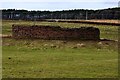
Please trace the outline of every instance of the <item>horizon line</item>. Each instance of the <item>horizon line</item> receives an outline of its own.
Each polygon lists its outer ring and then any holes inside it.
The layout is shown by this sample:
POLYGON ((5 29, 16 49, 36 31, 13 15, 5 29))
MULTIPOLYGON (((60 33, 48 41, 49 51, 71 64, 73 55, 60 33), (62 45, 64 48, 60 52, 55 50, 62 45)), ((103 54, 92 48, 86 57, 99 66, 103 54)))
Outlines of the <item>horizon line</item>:
POLYGON ((109 9, 116 8, 120 8, 120 6, 116 7, 106 8, 92 9, 88 9, 86 8, 82 9, 84 8, 80 8, 68 9, 62 9, 56 10, 58 9, 54 10, 45 9, 47 10, 43 9, 45 10, 40 9, 42 10, 36 9, 30 9, 20 8, 14 9, 16 8, 4 8, 0 10, 7 10, 12 9, 13 11, 13 9, 17 10, 21 10, 34 11, 62 11, 75 10, 100 10, 109 9))

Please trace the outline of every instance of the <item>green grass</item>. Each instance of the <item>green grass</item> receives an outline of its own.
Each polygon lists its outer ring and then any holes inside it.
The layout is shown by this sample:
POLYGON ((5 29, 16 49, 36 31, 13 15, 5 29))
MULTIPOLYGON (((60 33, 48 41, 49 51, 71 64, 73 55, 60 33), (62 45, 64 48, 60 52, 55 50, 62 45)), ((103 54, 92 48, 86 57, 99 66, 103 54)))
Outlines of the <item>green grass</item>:
POLYGON ((19 40, 5 39, 3 42, 3 77, 18 77, 16 78, 25 77, 30 77, 39 78, 37 77, 45 78, 49 78, 53 77, 60 78, 64 77, 71 78, 77 77, 80 78, 89 78, 108 77, 117 77, 117 70, 118 66, 117 61, 117 44, 116 46, 112 47, 113 43, 115 45, 115 43, 103 42, 103 45, 98 45, 98 42, 86 41, 88 42, 80 41, 67 41, 67 43, 64 43, 64 41, 52 40, 54 41, 42 40, 19 40), (74 48, 78 43, 83 43, 87 46, 83 47, 80 47, 74 48), (55 45, 57 47, 51 47, 51 45, 55 45), (46 45, 47 43, 47 47, 46 45))
MULTIPOLYGON (((52 40, 26 40, 18 40, 7 38, 3 38, 3 43, 2 47, 3 53, 3 75, 2 73, 3 78, 114 78, 118 77, 118 55, 117 42, 111 41, 100 41, 102 42, 96 41, 72 41, 52 40), (84 46, 80 46, 77 44, 84 44, 84 46)), ((17 21, 3 21, 3 34, 11 34, 11 25, 14 24, 27 24, 31 25, 34 23, 27 21, 20 21, 20 23, 17 21), (8 31, 6 30, 9 29, 8 31)), ((62 23, 39 22, 36 22, 36 24, 43 25, 60 25, 64 27, 68 27, 72 28, 73 26, 77 27, 81 26, 79 25, 85 26, 85 24, 62 23)), ((110 31, 113 30, 118 30, 112 26, 110 26, 110 31)), ((96 27, 100 27, 101 31, 103 30, 103 26, 100 26, 96 25, 96 27)), ((112 37, 110 38, 117 39, 113 37, 117 35, 115 33, 114 36, 110 36, 112 37)), ((102 33, 104 34, 101 36, 106 36, 107 34, 102 33)))

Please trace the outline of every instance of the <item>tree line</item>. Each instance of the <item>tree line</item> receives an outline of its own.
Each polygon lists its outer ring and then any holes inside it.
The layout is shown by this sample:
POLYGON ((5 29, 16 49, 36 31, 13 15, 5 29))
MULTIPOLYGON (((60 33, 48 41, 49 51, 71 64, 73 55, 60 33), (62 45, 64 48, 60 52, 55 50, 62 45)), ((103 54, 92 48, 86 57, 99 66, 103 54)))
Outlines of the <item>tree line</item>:
POLYGON ((55 11, 32 11, 24 10, 8 9, 3 9, 2 12, 2 19, 18 20, 32 20, 37 19, 35 20, 46 19, 84 19, 82 20, 89 19, 120 19, 120 14, 119 16, 120 12, 120 7, 115 7, 117 8, 112 8, 97 10, 77 9, 71 10, 55 11))

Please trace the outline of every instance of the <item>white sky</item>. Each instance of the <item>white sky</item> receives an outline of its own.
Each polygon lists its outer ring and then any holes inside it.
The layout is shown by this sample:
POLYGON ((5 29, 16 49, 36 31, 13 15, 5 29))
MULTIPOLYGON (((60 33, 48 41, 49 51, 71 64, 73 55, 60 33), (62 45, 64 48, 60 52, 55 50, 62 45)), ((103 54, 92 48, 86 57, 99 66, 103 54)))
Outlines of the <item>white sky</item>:
POLYGON ((102 9, 107 8, 118 7, 118 4, 119 0, 1 0, 0 2, 1 6, 0 4, 0 9, 20 9, 35 10, 53 10, 51 11, 60 10, 77 9, 102 9))
POLYGON ((25 1, 21 0, 1 0, 0 2, 118 2, 120 0, 23 0, 25 1))

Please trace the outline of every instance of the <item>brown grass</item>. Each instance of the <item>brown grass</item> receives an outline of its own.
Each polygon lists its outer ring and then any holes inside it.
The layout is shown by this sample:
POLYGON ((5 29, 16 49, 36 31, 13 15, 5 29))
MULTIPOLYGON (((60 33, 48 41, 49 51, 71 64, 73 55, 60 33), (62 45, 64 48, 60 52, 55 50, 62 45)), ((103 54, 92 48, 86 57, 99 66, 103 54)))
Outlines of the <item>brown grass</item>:
POLYGON ((100 22, 113 23, 120 23, 120 20, 88 20, 86 21, 95 22, 100 22))

